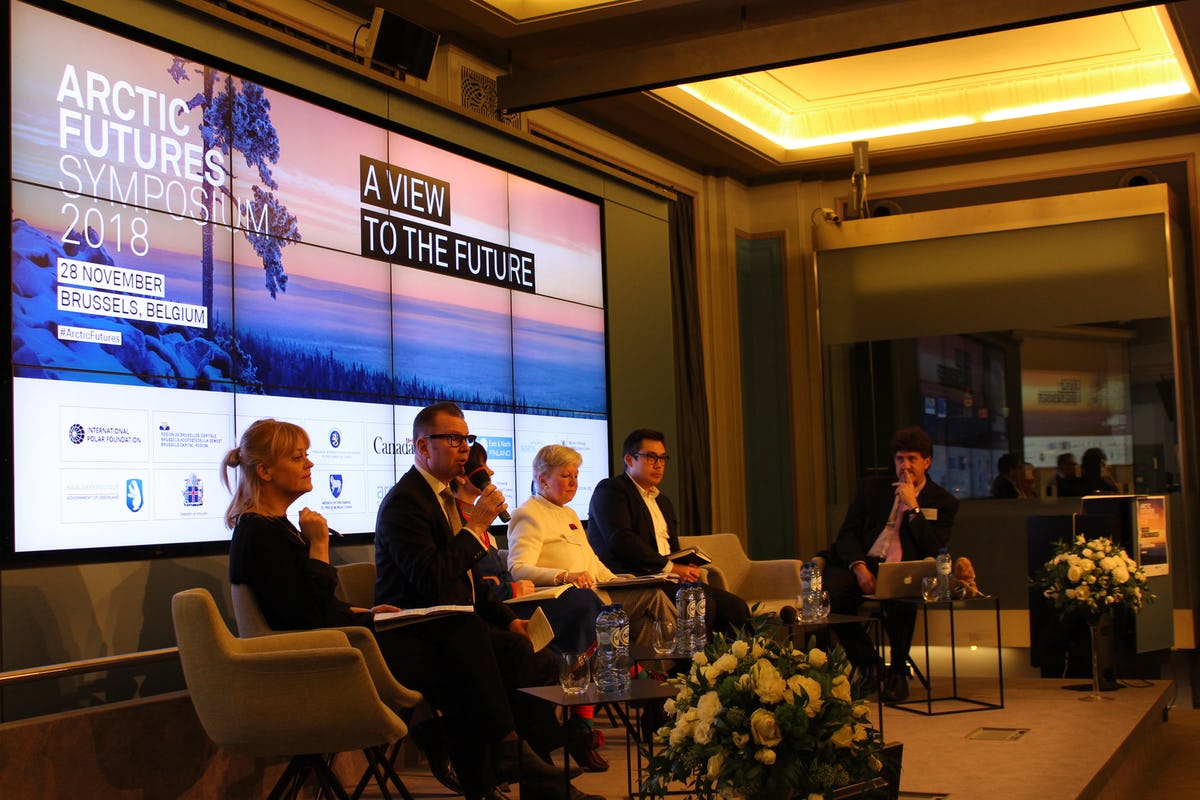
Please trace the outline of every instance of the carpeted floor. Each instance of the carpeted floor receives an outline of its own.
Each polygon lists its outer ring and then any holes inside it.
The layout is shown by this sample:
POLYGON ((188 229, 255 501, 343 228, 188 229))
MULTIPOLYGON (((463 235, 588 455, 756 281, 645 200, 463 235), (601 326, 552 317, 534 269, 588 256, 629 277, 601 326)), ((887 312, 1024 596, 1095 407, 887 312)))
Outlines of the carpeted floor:
MULTIPOLYGON (((890 709, 884 712, 886 739, 905 743, 901 788, 903 800, 942 798, 980 800, 1074 800, 1081 797, 1110 800, 1136 796, 1139 800, 1176 800, 1200 796, 1200 710, 1172 708, 1163 723, 1163 710, 1175 699, 1171 683, 1163 681, 1110 693, 1115 699, 1098 703, 1079 702, 1080 693, 1061 689, 1061 681, 1022 678, 1005 681, 1005 709, 928 717, 890 709)), ((605 727, 607 742, 603 752, 613 764, 607 773, 586 774, 575 780, 577 787, 613 800, 627 796, 624 731, 605 727)), ((454 797, 418 768, 403 771, 403 778, 417 800, 454 797)), ((967 683, 959 694, 990 692, 985 681, 976 686, 967 683)), ((365 797, 380 798, 377 790, 365 797)))

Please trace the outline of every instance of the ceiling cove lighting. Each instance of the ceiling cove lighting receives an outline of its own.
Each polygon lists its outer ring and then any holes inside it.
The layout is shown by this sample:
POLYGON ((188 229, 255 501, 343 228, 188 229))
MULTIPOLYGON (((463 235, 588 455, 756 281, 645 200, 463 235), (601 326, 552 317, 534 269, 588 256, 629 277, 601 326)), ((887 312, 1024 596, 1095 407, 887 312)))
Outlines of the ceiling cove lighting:
POLYGON ((1007 120, 1142 101, 1184 95, 1191 91, 1185 80, 1180 79, 1172 82, 1087 96, 1068 98, 1060 100, 987 112, 980 117, 982 121, 987 122, 1007 120))
MULTIPOLYGON (((693 97, 780 147, 790 150, 806 148, 944 129, 975 124, 978 120, 972 116, 958 115, 937 119, 931 119, 867 129, 859 129, 851 131, 841 131, 827 135, 811 137, 796 136, 781 132, 769 126, 714 100, 698 87, 703 85, 681 84, 677 88, 693 97)), ((789 118, 788 122, 794 122, 794 118, 789 118)))
POLYGON ((734 110, 729 104, 715 99, 711 90, 714 81, 697 84, 681 84, 677 88, 725 116, 784 149, 793 150, 940 130, 977 124, 1011 120, 1186 95, 1192 91, 1186 81, 1181 77, 1161 83, 1032 103, 976 113, 967 113, 880 126, 837 131, 817 136, 797 136, 786 131, 804 124, 804 114, 763 113, 762 103, 746 103, 756 113, 734 110))

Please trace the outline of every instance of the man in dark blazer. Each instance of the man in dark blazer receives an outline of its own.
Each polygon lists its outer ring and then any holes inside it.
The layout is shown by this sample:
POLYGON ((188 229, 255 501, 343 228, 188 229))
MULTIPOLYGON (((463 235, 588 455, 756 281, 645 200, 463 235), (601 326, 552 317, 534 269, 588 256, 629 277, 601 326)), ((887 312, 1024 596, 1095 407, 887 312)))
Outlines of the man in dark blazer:
MULTIPOLYGON (((829 592, 833 612, 855 614, 864 594, 873 594, 879 562, 886 561, 910 561, 934 557, 949 541, 959 501, 926 476, 932 460, 932 441, 919 426, 898 430, 891 442, 896 479, 878 477, 867 480, 851 503, 824 569, 824 589, 829 592)), ((895 703, 908 697, 907 662, 916 620, 915 604, 884 601, 883 622, 890 643, 891 660, 883 697, 895 703)), ((851 662, 874 682, 878 677, 877 654, 864 628, 858 624, 834 626, 851 662)))
MULTIPOLYGON (((624 474, 599 481, 590 500, 587 530, 589 542, 599 558, 614 572, 647 575, 671 572, 683 581, 698 581, 701 575, 700 567, 669 561, 665 556, 680 549, 677 530, 677 520, 670 500, 658 490, 668 460, 663 433, 648 429, 636 429, 628 435, 623 444, 624 474)), ((751 614, 745 601, 731 593, 703 584, 707 607, 706 622, 710 635, 714 629, 735 633, 749 624, 751 614)), ((667 593, 674 597, 677 586, 667 593)))
MULTIPOLYGON (((464 524, 449 489, 450 481, 461 475, 475 437, 470 435, 462 410, 453 403, 443 402, 424 408, 413 421, 414 465, 385 496, 378 511, 375 538, 377 602, 408 608, 449 604, 470 605, 486 624, 491 650, 474 654, 489 674, 498 672, 504 691, 487 691, 488 686, 463 686, 460 691, 478 708, 481 719, 492 716, 496 706, 511 714, 516 729, 533 750, 521 746, 513 736, 496 746, 494 777, 500 781, 512 779, 513 764, 519 762, 522 781, 521 796, 544 800, 566 800, 562 771, 549 763, 549 753, 563 742, 553 706, 518 691, 522 687, 555 683, 559 668, 551 651, 533 652, 526 620, 519 619, 472 567, 488 552, 482 542, 488 527, 506 506, 504 496, 493 484, 485 488, 472 510, 470 520, 464 524)), ((486 765, 488 748, 480 747, 474 755, 486 765)), ((591 797, 571 787, 570 800, 591 797)), ((499 797, 493 788, 479 797, 499 797)), ((466 778, 456 761, 460 778, 466 778)))

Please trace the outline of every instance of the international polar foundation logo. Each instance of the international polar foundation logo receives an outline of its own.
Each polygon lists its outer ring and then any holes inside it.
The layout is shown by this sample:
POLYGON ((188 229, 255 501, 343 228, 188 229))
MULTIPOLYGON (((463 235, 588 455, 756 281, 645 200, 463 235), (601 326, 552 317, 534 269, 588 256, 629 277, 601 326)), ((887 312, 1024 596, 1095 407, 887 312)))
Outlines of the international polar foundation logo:
POLYGON ((86 436, 84 427, 80 423, 75 423, 69 426, 68 434, 70 441, 74 444, 80 444, 85 440, 86 436))

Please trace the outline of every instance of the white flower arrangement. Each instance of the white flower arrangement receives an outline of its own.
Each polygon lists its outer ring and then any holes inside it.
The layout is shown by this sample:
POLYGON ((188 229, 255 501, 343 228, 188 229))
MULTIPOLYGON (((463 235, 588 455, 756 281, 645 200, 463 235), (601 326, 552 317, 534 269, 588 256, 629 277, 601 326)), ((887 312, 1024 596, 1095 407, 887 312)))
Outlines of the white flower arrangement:
POLYGON ((880 776, 882 737, 867 719, 871 708, 860 686, 851 680, 849 662, 839 647, 828 653, 811 643, 805 651, 767 636, 761 624, 756 636, 728 641, 720 635, 702 652, 695 655, 688 673, 671 679, 680 688, 676 697, 665 702, 670 721, 655 734, 656 749, 642 790, 653 796, 665 796, 672 781, 683 782, 700 796, 736 800, 789 797, 822 800, 834 789, 880 776))
POLYGON ((1034 582, 1042 588, 1044 596, 1048 598, 1065 614, 1079 612, 1092 616, 1120 608, 1136 613, 1146 604, 1152 602, 1155 596, 1147 589, 1145 573, 1140 566, 1108 538, 1088 539, 1080 534, 1071 543, 1057 542, 1055 555, 1044 565, 1034 582))

